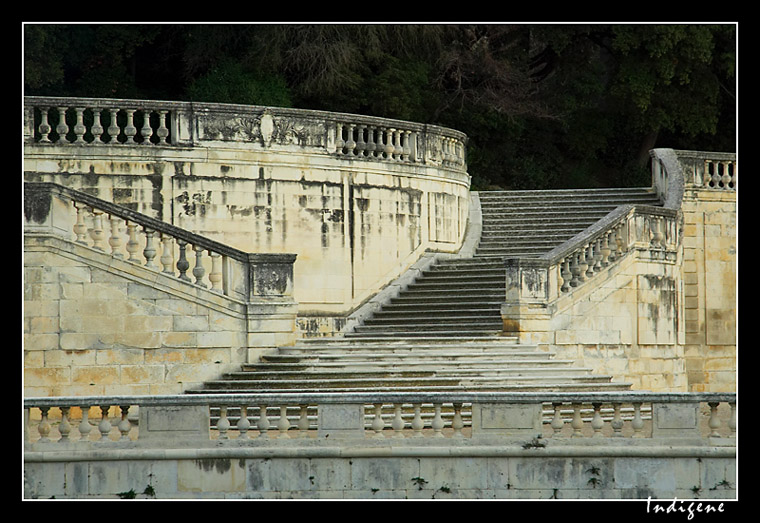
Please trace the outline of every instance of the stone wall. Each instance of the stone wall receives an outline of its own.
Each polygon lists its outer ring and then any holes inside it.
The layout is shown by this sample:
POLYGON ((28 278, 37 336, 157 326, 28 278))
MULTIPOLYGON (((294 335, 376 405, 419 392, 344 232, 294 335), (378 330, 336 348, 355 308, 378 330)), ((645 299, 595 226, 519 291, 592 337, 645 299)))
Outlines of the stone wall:
MULTIPOLYGON (((646 515, 645 500, 736 500, 736 464, 733 458, 712 456, 695 449, 692 455, 682 450, 670 453, 664 448, 629 453, 610 447, 581 451, 577 449, 547 453, 542 450, 466 448, 450 453, 444 448, 428 448, 395 452, 390 448, 352 454, 351 449, 334 447, 315 452, 293 449, 281 453, 268 448, 265 455, 254 448, 231 457, 199 452, 193 457, 168 459, 155 455, 148 459, 117 461, 26 462, 25 467, 25 497, 41 499, 118 499, 130 493, 141 499, 344 499, 369 500, 394 499, 442 500, 449 499, 597 499, 641 499, 632 509, 646 515)), ((712 501, 713 509, 723 505, 712 501)))
POLYGON ((683 216, 683 260, 681 272, 683 303, 681 313, 683 334, 680 340, 684 347, 684 358, 690 391, 735 391, 737 386, 737 369, 738 245, 737 211, 738 167, 735 154, 659 149, 652 151, 654 185, 660 191, 667 206, 681 209, 683 216))
POLYGON ((685 359, 691 391, 727 391, 736 390, 737 355, 737 221, 735 193, 708 191, 695 191, 686 193, 683 204, 685 236, 683 274, 684 289, 685 359))

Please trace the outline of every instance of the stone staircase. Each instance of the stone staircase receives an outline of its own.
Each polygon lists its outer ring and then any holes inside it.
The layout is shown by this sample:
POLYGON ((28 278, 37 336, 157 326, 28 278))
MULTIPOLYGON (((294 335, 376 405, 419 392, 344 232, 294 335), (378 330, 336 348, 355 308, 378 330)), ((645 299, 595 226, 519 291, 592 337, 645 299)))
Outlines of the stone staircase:
POLYGON ((604 216, 618 205, 633 203, 659 205, 657 198, 649 189, 611 189, 526 192, 480 192, 483 221, 480 243, 473 257, 440 261, 361 325, 339 338, 304 339, 291 347, 282 347, 259 362, 246 365, 239 371, 226 374, 193 392, 235 393, 254 392, 370 392, 379 390, 408 391, 583 391, 627 390, 631 384, 613 382, 611 377, 592 374, 590 369, 575 366, 573 361, 556 359, 553 354, 502 335, 501 304, 504 298, 503 258, 510 256, 539 256, 567 240, 604 216))
POLYGON ((344 336, 348 338, 377 337, 409 337, 450 335, 473 337, 494 336, 502 330, 500 306, 504 299, 504 257, 537 257, 553 249, 599 220, 619 205, 634 203, 660 206, 657 196, 648 189, 599 189, 594 190, 578 190, 481 192, 482 232, 474 257, 445 260, 435 265, 378 312, 344 336))

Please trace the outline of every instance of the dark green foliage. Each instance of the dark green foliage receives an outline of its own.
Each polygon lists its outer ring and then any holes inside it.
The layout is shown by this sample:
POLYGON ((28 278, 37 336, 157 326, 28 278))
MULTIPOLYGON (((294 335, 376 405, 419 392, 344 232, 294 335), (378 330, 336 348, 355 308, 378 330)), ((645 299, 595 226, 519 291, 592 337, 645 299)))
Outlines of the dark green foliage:
POLYGON ((533 189, 649 185, 648 152, 653 146, 733 152, 736 138, 736 25, 678 24, 417 25, 177 24, 109 24, 37 25, 24 25, 26 94, 187 100, 295 107, 372 115, 448 126, 465 132, 469 136, 468 163, 474 189, 492 188, 533 189))

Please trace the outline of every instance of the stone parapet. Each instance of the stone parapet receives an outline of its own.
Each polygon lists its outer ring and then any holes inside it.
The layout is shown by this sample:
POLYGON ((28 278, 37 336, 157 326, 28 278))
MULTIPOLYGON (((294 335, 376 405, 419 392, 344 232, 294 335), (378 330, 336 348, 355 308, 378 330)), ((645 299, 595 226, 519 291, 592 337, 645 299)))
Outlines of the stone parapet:
POLYGON ((421 498, 674 498, 734 499, 737 493, 735 394, 660 394, 623 392, 619 393, 391 393, 204 395, 130 397, 26 398, 25 497, 106 498, 132 493, 161 498, 421 498), (100 474, 104 467, 126 473, 100 474), (128 414, 139 408, 138 424, 128 414))

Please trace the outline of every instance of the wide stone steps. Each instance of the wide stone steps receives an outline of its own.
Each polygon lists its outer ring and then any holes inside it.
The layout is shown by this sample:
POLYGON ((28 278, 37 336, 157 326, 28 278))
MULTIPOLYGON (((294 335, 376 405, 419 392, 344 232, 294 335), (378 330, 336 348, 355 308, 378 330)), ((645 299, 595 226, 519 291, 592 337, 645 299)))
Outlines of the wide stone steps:
POLYGON ((253 364, 209 382, 200 391, 236 393, 253 392, 374 392, 379 390, 415 392, 430 391, 604 391, 629 390, 630 384, 613 382, 612 377, 595 375, 588 369, 575 366, 572 361, 555 359, 554 355, 531 346, 517 344, 515 338, 500 335, 503 328, 500 310, 504 300, 505 256, 540 256, 571 238, 603 217, 619 205, 634 203, 659 206, 658 198, 648 189, 601 189, 595 190, 524 191, 481 192, 482 226, 481 238, 474 257, 442 260, 420 274, 416 280, 362 323, 340 337, 303 340, 291 347, 282 347, 253 364))

